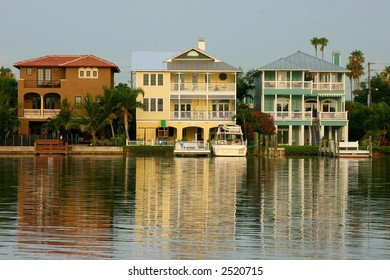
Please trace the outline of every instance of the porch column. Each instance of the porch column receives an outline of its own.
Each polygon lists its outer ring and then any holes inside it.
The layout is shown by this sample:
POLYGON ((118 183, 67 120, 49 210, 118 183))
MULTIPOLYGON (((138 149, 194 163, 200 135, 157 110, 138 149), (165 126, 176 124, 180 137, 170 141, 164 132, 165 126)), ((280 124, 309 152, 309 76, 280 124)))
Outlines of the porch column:
POLYGON ((304 130, 304 125, 302 125, 300 126, 299 137, 299 143, 297 144, 302 145, 306 144, 305 143, 304 130))
POLYGON ((324 126, 321 126, 320 129, 320 140, 324 137, 324 133, 326 132, 324 132, 325 130, 324 126))
POLYGON ((40 116, 43 117, 44 115, 44 96, 41 96, 40 94, 41 107, 40 112, 40 116))
POLYGON ((177 128, 177 140, 182 140, 183 136, 183 132, 182 134, 183 129, 181 128, 177 128))
POLYGON ((289 141, 288 140, 290 146, 291 144, 292 146, 292 134, 293 136, 292 129, 292 125, 289 125, 288 135, 289 141))

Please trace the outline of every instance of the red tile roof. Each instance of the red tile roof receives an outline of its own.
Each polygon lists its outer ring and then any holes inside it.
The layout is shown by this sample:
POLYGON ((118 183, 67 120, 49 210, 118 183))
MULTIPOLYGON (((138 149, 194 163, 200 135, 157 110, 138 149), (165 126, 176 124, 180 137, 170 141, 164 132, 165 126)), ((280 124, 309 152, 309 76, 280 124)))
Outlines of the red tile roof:
POLYGON ((91 67, 114 68, 114 72, 120 73, 120 70, 118 66, 108 61, 92 55, 89 54, 85 55, 49 55, 31 59, 18 62, 13 65, 15 67, 19 69, 22 67, 91 67))

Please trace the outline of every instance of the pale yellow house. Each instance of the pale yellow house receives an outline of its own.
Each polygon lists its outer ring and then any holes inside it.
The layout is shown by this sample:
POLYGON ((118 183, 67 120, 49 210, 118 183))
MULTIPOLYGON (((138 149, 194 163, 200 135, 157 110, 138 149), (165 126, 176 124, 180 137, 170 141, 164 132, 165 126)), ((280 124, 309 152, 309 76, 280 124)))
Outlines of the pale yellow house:
POLYGON ((205 140, 212 139, 219 124, 234 124, 235 122, 232 117, 236 114, 236 77, 240 70, 219 60, 205 52, 205 41, 201 38, 198 43, 198 48, 191 48, 182 52, 133 52, 132 57, 132 72, 133 86, 142 88, 145 93, 141 98, 144 105, 144 109, 137 109, 136 115, 137 139, 146 141, 155 140, 205 140))

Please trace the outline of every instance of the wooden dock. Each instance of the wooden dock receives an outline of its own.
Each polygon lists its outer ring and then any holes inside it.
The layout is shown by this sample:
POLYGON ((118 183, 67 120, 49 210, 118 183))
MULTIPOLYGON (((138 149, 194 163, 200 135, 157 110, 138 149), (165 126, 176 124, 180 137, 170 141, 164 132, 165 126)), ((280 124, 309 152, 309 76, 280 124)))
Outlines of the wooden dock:
POLYGON ((185 141, 179 141, 175 143, 174 155, 179 156, 209 156, 210 154, 210 150, 209 143, 202 141, 195 141, 191 142, 185 141))
POLYGON ((67 143, 64 143, 64 141, 59 139, 37 139, 34 144, 34 153, 35 155, 44 154, 68 154, 68 147, 67 143))
POLYGON ((325 141, 321 140, 320 144, 319 155, 326 155, 335 157, 346 158, 367 158, 372 157, 372 146, 371 141, 367 149, 359 149, 359 141, 346 142, 342 141, 338 142, 332 141, 325 141))

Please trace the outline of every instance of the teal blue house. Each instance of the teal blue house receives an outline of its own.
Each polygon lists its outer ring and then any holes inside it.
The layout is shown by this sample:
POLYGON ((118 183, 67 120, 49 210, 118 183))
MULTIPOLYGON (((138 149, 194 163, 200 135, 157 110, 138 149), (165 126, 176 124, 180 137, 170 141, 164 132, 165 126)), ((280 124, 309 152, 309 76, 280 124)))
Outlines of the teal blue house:
POLYGON ((299 51, 296 53, 268 64, 258 69, 254 74, 255 86, 254 110, 268 113, 273 117, 278 137, 279 144, 296 145, 318 145, 321 138, 333 140, 348 141, 348 117, 345 108, 345 86, 347 69, 339 66, 340 62, 340 52, 333 52, 333 64, 299 51))

